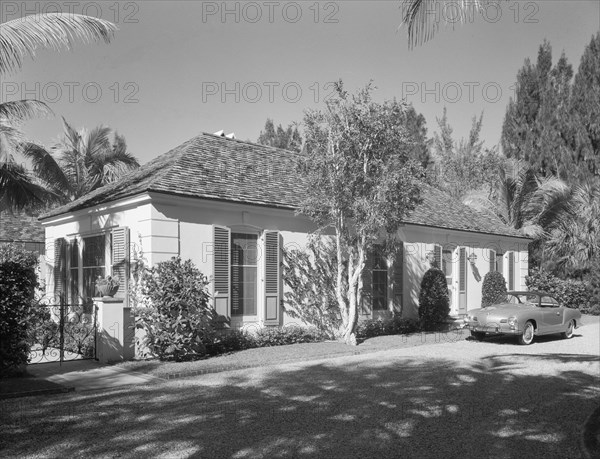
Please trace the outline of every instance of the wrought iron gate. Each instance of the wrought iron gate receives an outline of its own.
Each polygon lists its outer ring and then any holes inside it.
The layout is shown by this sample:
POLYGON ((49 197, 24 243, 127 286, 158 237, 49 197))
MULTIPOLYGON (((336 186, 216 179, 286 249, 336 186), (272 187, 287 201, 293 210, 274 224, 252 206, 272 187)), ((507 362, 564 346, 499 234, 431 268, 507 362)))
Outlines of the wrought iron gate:
POLYGON ((29 342, 31 348, 29 358, 29 364, 70 361, 88 359, 96 359, 97 323, 97 307, 92 304, 68 304, 61 302, 57 304, 41 304, 37 316, 30 325, 29 342))

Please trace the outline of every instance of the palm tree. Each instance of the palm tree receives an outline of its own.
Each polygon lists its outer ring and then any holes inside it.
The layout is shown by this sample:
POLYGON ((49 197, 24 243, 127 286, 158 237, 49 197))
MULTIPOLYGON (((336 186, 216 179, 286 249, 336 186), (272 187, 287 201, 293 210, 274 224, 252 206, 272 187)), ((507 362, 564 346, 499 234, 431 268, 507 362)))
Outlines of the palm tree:
POLYGON ((403 0, 403 16, 402 25, 406 25, 408 29, 408 39, 409 47, 412 48, 417 45, 421 45, 433 38, 438 30, 440 19, 444 22, 453 26, 457 23, 467 22, 467 18, 472 17, 475 12, 480 12, 488 4, 497 2, 493 0, 403 0))
MULTIPOLYGON (((26 16, 0 24, 0 75, 11 73, 21 68, 25 55, 34 58, 37 48, 49 48, 54 50, 71 49, 73 39, 77 39, 85 43, 102 40, 109 43, 117 26, 104 20, 77 14, 52 13, 26 16)), ((0 211, 6 208, 16 210, 33 205, 40 205, 55 199, 55 194, 47 189, 21 165, 15 162, 15 157, 21 153, 30 149, 42 148, 28 142, 20 129, 21 122, 38 116, 52 114, 50 108, 42 102, 34 100, 21 100, 0 104, 0 211)))
POLYGON ((499 178, 490 198, 486 193, 476 192, 468 195, 463 202, 481 212, 491 213, 507 225, 520 231, 526 236, 536 239, 546 237, 566 211, 570 211, 572 195, 570 187, 560 179, 553 177, 538 177, 531 166, 526 162, 519 160, 512 160, 507 162, 506 167, 499 169, 499 178))
POLYGON ((554 271, 563 275, 571 275, 577 272, 582 273, 591 269, 594 264, 600 260, 600 180, 589 178, 574 188, 570 209, 562 215, 550 233, 544 247, 544 261, 550 264, 554 271))
POLYGON ((34 174, 63 202, 71 201, 115 180, 125 173, 140 166, 137 159, 127 151, 127 145, 124 137, 115 132, 111 143, 111 136, 113 132, 109 127, 100 126, 90 130, 82 129, 77 132, 63 117, 64 134, 53 148, 51 153, 43 148, 33 146, 23 150, 23 154, 32 161, 34 174))

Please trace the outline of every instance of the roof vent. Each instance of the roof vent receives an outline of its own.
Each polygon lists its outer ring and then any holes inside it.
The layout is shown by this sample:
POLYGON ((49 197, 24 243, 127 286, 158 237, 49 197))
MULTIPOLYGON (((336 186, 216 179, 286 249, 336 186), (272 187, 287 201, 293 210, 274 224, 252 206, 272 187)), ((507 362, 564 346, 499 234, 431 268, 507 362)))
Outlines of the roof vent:
POLYGON ((224 130, 220 130, 212 134, 220 137, 224 137, 228 139, 235 139, 235 133, 232 132, 232 133, 226 135, 224 134, 224 130))

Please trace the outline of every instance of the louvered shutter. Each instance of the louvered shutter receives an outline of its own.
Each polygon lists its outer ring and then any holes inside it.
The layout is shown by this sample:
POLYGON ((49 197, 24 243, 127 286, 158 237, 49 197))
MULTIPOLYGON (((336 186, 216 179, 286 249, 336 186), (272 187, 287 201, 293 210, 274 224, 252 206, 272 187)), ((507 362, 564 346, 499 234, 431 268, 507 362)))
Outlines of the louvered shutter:
POLYGON ((230 229, 214 225, 213 230, 213 294, 215 311, 220 315, 228 319, 230 318, 230 244, 230 229))
POLYGON ((56 301, 63 303, 66 299, 66 294, 67 290, 66 285, 67 251, 68 241, 63 238, 59 238, 54 241, 54 267, 53 271, 54 275, 54 292, 56 301))
POLYGON ((275 325, 279 324, 280 318, 280 277, 281 249, 279 232, 275 231, 266 231, 264 236, 265 248, 264 267, 265 271, 265 324, 270 325, 275 325))
POLYGON ((515 286, 513 285, 515 284, 514 279, 514 252, 509 252, 508 257, 508 290, 514 290, 515 286))
POLYGON ((504 269, 503 271, 504 266, 503 262, 504 258, 504 255, 502 254, 497 254, 496 257, 497 267, 497 271, 501 273, 504 277, 504 269))
POLYGON ((364 316, 371 316, 373 300, 373 277, 374 249, 373 247, 372 249, 367 251, 365 263, 362 276, 363 282, 363 287, 359 313, 364 316))
POLYGON ((496 271, 496 254, 495 250, 491 250, 490 248, 489 253, 489 272, 492 272, 496 271))
POLYGON ((459 314, 466 314, 467 308, 467 289, 466 285, 467 281, 467 274, 466 265, 467 261, 466 256, 466 248, 462 247, 459 250, 459 314))
POLYGON ((112 265, 112 276, 116 278, 119 282, 119 287, 117 292, 114 296, 126 299, 126 304, 128 300, 128 293, 130 269, 129 264, 129 228, 125 227, 120 227, 112 230, 112 257, 111 261, 112 265))
POLYGON ((439 245, 435 245, 434 248, 434 266, 439 269, 442 269, 442 247, 439 245))
POLYGON ((403 308, 403 285, 404 263, 404 244, 400 242, 400 244, 393 263, 393 275, 392 280, 393 302, 394 310, 401 315, 403 308))

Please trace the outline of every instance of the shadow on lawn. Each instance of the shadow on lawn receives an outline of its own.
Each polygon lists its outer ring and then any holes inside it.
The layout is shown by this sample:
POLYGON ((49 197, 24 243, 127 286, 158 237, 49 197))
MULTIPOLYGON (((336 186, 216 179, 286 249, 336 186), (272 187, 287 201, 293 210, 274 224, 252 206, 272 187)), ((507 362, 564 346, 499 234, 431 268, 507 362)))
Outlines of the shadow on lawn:
POLYGON ((536 360, 587 364, 591 357, 586 355, 519 355, 521 361, 514 363, 514 355, 497 355, 468 366, 458 366, 454 361, 401 358, 373 361, 363 358, 346 366, 324 363, 276 369, 260 377, 250 372, 198 378, 128 389, 36 399, 3 404, 1 446, 7 456, 38 454, 45 456, 102 456, 155 455, 209 457, 434 457, 498 458, 521 457, 580 457, 578 444, 581 425, 598 403, 598 381, 596 376, 567 368, 557 376, 527 376, 510 372, 536 360))

